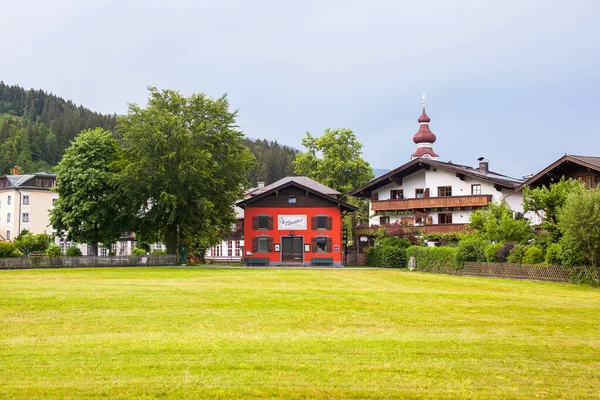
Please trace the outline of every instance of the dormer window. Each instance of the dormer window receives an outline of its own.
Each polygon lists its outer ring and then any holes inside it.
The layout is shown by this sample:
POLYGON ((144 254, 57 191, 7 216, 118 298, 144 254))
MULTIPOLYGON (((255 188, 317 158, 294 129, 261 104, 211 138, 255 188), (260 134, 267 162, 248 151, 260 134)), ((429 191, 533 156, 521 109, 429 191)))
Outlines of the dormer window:
POLYGON ((296 199, 295 195, 291 194, 288 199, 288 203, 290 204, 294 204, 296 203, 296 199))

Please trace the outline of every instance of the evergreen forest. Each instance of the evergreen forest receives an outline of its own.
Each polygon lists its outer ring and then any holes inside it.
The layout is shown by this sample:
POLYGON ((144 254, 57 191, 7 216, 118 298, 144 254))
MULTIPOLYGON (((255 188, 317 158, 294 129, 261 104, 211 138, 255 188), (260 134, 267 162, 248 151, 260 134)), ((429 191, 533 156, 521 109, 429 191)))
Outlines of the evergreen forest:
MULTIPOLYGON (((100 128, 110 131, 116 136, 117 114, 107 115, 96 112, 53 94, 49 94, 43 90, 25 89, 16 85, 9 86, 0 80, 0 175, 7 174, 16 166, 20 173, 52 172, 53 168, 61 159, 66 149, 80 132, 87 129, 100 128)), ((247 177, 252 186, 256 186, 259 181, 270 183, 289 175, 294 175, 292 162, 299 151, 273 141, 245 138, 244 143, 257 158, 257 163, 247 177)))

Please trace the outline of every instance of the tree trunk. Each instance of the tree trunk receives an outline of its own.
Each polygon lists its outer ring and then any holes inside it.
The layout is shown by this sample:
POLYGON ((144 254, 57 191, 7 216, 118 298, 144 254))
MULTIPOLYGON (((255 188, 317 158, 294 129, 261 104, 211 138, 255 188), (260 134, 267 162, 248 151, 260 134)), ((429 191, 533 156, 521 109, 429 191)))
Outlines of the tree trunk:
POLYGON ((165 243, 167 250, 167 254, 176 254, 177 250, 177 230, 176 225, 172 225, 167 228, 167 232, 165 240, 167 242, 165 243))
POLYGON ((92 244, 91 255, 94 256, 98 256, 98 242, 93 242, 92 244))

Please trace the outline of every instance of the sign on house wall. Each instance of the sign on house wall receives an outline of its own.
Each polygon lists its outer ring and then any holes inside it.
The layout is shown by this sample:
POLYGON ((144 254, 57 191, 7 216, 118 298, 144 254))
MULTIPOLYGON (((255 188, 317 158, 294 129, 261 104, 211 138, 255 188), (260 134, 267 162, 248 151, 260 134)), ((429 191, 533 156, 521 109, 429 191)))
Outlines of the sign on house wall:
POLYGON ((307 215, 278 215, 278 230, 307 230, 307 215))

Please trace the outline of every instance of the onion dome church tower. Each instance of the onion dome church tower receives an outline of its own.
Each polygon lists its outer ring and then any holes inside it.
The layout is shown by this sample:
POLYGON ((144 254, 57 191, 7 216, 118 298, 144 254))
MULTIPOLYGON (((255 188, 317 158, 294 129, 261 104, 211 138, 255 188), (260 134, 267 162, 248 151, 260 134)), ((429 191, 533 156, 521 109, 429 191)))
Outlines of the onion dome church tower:
POLYGON ((414 135, 413 140, 417 147, 416 151, 411 156, 411 160, 417 158, 428 158, 436 160, 440 157, 433 151, 432 145, 436 140, 436 136, 429 128, 430 119, 426 113, 425 108, 425 95, 423 95, 423 104, 422 113, 418 120, 420 126, 418 132, 414 135))

